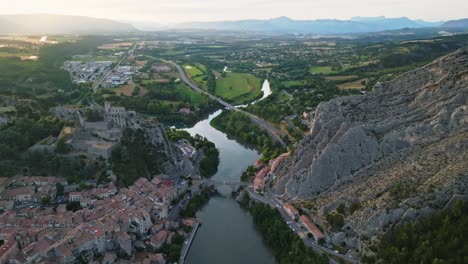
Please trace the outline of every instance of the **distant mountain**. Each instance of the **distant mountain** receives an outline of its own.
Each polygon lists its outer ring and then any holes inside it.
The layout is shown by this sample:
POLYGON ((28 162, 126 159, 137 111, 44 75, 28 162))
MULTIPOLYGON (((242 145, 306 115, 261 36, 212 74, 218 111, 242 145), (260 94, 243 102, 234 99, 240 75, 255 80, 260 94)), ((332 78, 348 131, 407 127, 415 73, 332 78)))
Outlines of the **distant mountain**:
POLYGON ((429 22, 422 20, 412 20, 406 17, 394 18, 387 18, 383 16, 377 17, 353 17, 350 21, 362 22, 375 25, 376 26, 389 28, 393 29, 410 28, 433 27, 438 27, 444 22, 429 22))
POLYGON ((123 23, 110 20, 79 16, 50 15, 46 14, 38 14, 22 15, 0 15, 0 34, 35 34, 39 35, 44 34, 97 34, 120 33, 131 32, 136 30, 131 24, 123 23))
POLYGON ((316 20, 294 20, 287 17, 272 18, 274 19, 260 20, 221 21, 215 22, 200 22, 182 23, 175 26, 177 28, 188 28, 205 29, 226 30, 249 31, 256 31, 276 33, 304 33, 327 34, 359 33, 368 32, 373 32, 406 28, 436 27, 443 23, 439 22, 428 22, 420 20, 412 20, 405 17, 397 18, 375 17, 356 17, 349 20, 324 19, 316 20))
POLYGON ((455 20, 448 21, 441 25, 441 27, 448 28, 468 28, 468 18, 463 19, 455 20))

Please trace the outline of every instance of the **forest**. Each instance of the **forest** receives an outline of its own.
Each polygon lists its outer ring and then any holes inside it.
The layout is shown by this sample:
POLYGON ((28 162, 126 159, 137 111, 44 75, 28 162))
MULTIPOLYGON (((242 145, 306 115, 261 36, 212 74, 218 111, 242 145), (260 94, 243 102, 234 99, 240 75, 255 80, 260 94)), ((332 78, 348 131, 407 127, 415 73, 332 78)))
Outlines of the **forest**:
POLYGON ((215 128, 226 133, 244 143, 254 146, 262 152, 264 162, 276 157, 280 154, 284 152, 284 149, 274 143, 266 132, 260 128, 255 124, 251 122, 250 118, 244 114, 234 111, 225 111, 212 120, 210 124, 215 128))
POLYGON ((153 175, 156 175, 161 173, 162 164, 167 160, 167 155, 162 151, 158 151, 158 149, 146 142, 145 137, 142 130, 133 130, 129 128, 125 129, 122 137, 120 146, 116 148, 113 152, 110 160, 112 165, 113 171, 117 177, 117 185, 120 187, 127 187, 131 185, 140 178, 148 178, 153 175))
POLYGON ((408 222, 384 235, 380 242, 376 259, 364 259, 367 263, 372 263, 376 260, 391 264, 396 263, 468 263, 468 249, 466 241, 468 230, 468 202, 464 201, 457 201, 446 211, 442 211, 420 220, 413 222, 408 222))

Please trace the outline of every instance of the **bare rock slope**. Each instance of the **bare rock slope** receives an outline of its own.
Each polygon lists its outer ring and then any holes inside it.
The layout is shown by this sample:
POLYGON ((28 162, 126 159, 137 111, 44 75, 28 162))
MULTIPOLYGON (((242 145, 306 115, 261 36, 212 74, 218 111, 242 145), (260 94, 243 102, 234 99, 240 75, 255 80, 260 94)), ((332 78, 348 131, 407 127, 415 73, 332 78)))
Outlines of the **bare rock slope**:
MULTIPOLYGON (((311 203, 318 212, 324 215, 329 213, 342 203, 348 206, 354 202, 360 205, 358 210, 345 212, 345 221, 349 228, 345 237, 370 238, 386 227, 403 219, 410 219, 429 212, 434 208, 442 208, 455 194, 463 194, 467 191, 468 173, 468 48, 464 48, 437 60, 423 67, 404 74, 389 82, 379 84, 374 87, 374 91, 365 95, 342 97, 320 104, 317 108, 310 135, 302 140, 292 157, 282 163, 278 172, 274 189, 277 193, 296 201, 311 203)), ((347 241, 358 246, 359 240, 347 241)))

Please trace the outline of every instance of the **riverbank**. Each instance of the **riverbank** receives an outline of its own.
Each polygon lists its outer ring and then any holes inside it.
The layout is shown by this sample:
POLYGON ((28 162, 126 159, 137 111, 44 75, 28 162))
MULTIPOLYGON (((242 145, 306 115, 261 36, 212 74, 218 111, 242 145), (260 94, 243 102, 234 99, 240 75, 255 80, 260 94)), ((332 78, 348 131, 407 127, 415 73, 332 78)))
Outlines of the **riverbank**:
POLYGON ((280 213, 277 209, 273 208, 268 205, 251 201, 248 195, 245 195, 243 200, 239 202, 246 208, 253 217, 255 225, 262 235, 265 242, 272 250, 278 263, 312 263, 323 264, 328 263, 328 258, 315 252, 312 248, 306 246, 296 233, 292 231, 288 225, 284 221, 280 213))
POLYGON ((188 253, 199 227, 200 227, 201 223, 199 222, 197 222, 193 227, 190 234, 188 239, 184 242, 181 252, 181 255, 179 260, 179 264, 184 264, 188 253))
MULTIPOLYGON (((198 230, 186 259, 186 263, 193 264, 215 264, 219 263, 234 264, 270 264, 276 262, 273 254, 262 239, 261 235, 255 228, 252 216, 236 202, 232 195, 233 187, 229 186, 218 185, 216 188, 220 195, 213 196, 201 209, 196 212, 196 217, 203 222, 203 227, 198 230)), ((215 181, 239 181, 241 173, 250 165, 260 158, 260 154, 254 149, 240 144, 234 140, 228 138, 226 134, 214 128, 210 125, 211 120, 221 114, 221 110, 211 114, 208 118, 185 130, 193 136, 198 134, 215 143, 220 153, 220 163, 216 174, 211 179, 215 181)))
POLYGON ((234 111, 224 111, 211 121, 210 125, 218 130, 223 132, 237 140, 246 144, 253 146, 262 153, 262 159, 265 161, 272 159, 285 152, 285 149, 279 145, 274 143, 266 131, 259 127, 251 121, 249 117, 242 113, 234 111))
POLYGON ((212 186, 206 186, 208 187, 203 187, 199 194, 196 195, 190 199, 189 203, 179 212, 180 216, 184 218, 195 217, 197 211, 203 207, 209 200, 209 199, 215 195, 219 194, 216 189, 212 186))

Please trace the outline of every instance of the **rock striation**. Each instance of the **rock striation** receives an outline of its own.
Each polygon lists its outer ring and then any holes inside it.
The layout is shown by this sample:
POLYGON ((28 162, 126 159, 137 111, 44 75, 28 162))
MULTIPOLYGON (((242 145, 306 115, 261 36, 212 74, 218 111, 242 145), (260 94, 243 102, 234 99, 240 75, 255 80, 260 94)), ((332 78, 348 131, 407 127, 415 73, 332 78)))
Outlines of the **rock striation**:
POLYGON ((299 202, 312 203, 318 213, 325 215, 333 211, 341 202, 349 207, 351 201, 357 201, 361 206, 353 212, 347 211, 345 215, 347 242, 357 237, 352 244, 357 247, 362 246, 362 238, 371 238, 390 225, 429 213, 435 208, 442 208, 456 194, 463 194, 467 189, 468 171, 468 47, 442 57, 423 67, 406 73, 388 82, 377 84, 372 92, 362 95, 342 97, 319 104, 311 125, 311 133, 302 140, 291 157, 282 162, 278 168, 274 190, 285 197, 299 202))

